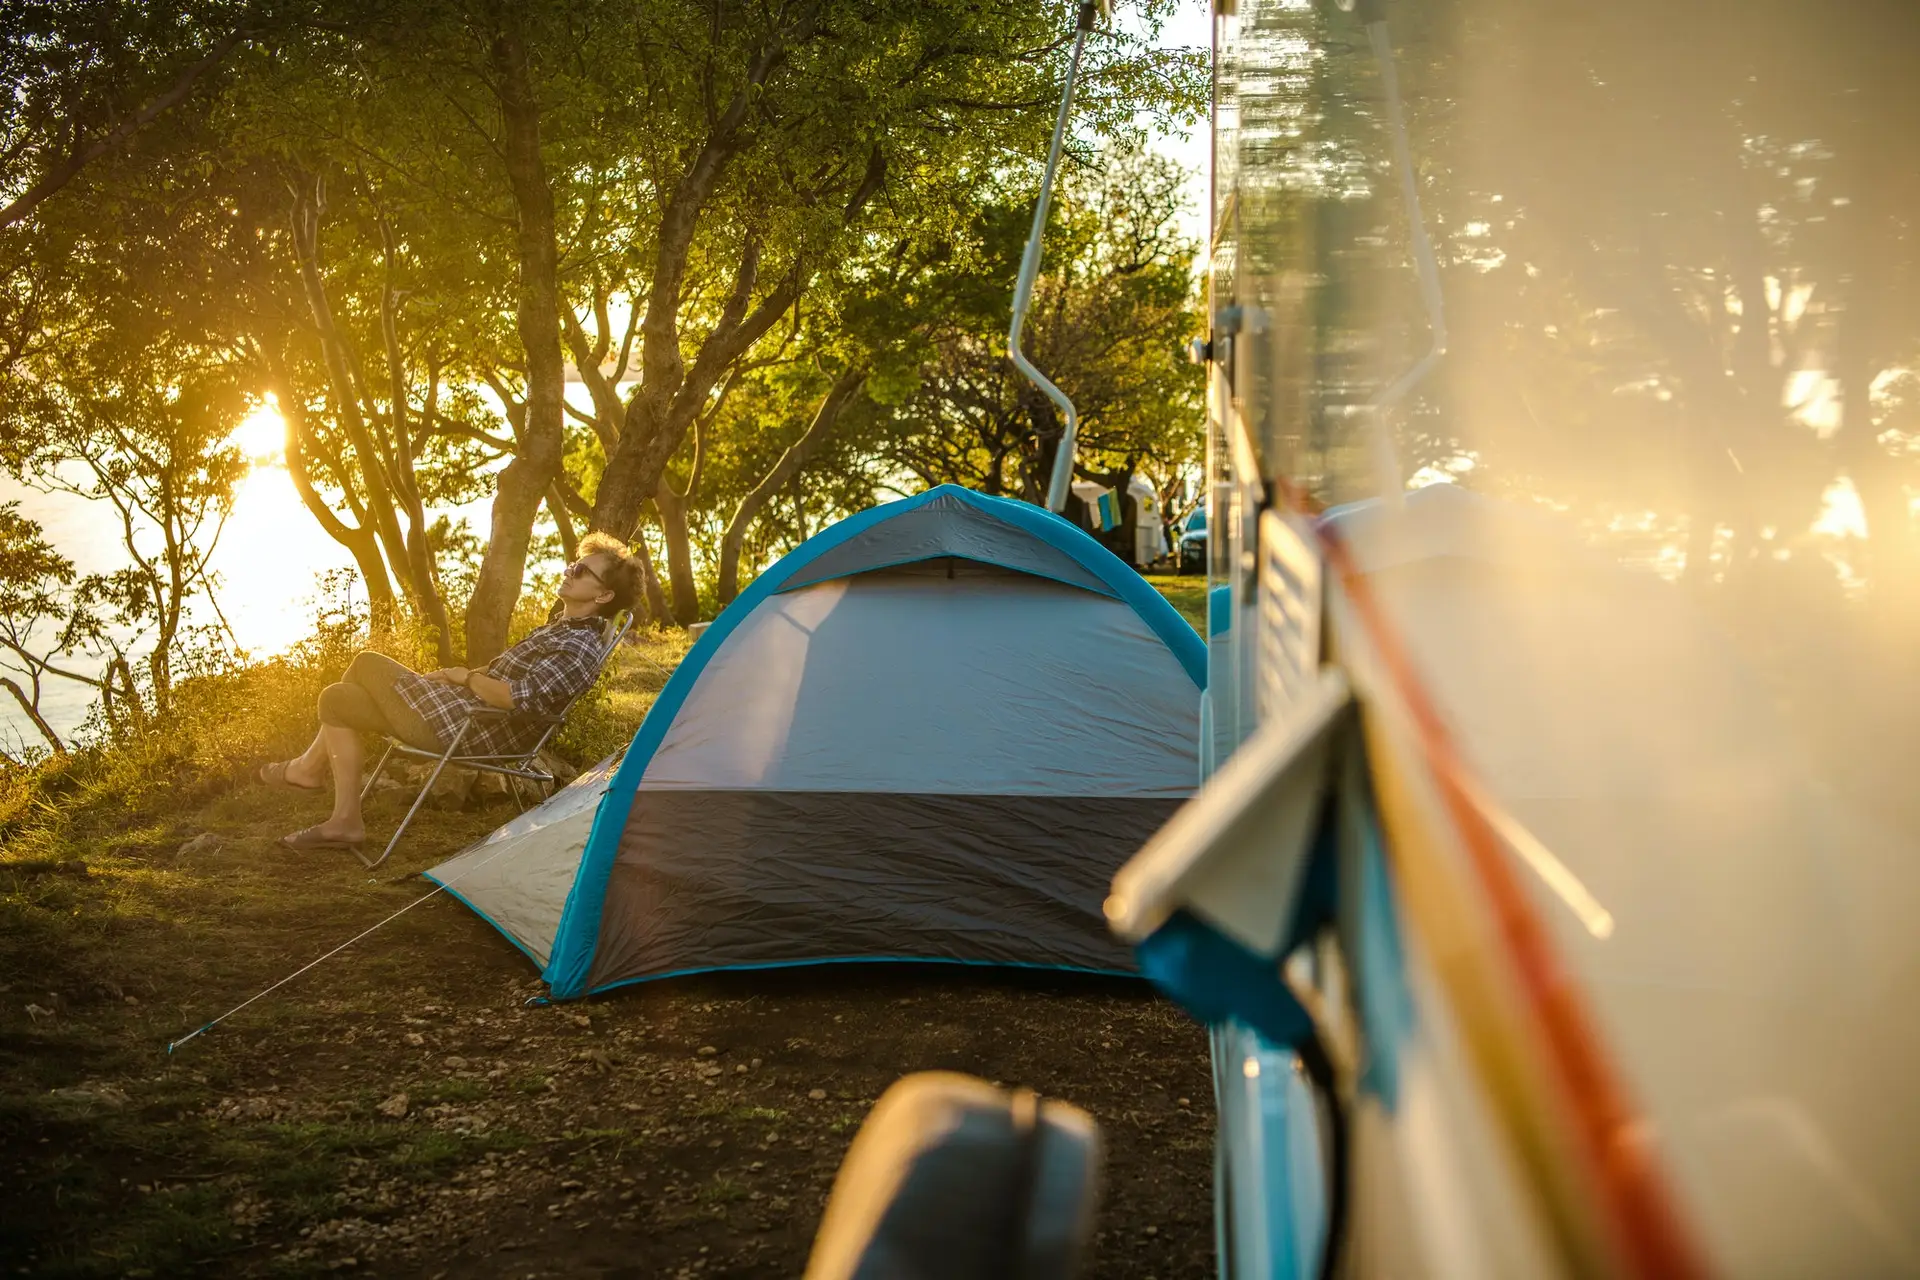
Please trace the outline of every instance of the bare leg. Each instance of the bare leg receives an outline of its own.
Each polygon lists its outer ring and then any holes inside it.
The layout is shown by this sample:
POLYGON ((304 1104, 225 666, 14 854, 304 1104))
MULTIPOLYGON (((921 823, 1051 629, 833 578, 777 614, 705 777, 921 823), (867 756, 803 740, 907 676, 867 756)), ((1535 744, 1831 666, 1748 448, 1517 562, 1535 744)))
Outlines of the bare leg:
POLYGON ((316 787, 323 785, 329 761, 326 739, 327 728, 323 725, 307 749, 298 756, 287 762, 287 780, 299 786, 316 787))
POLYGON ((356 841, 364 838, 364 825, 359 798, 364 752, 355 730, 341 726, 323 725, 316 741, 323 744, 331 765, 334 785, 334 805, 332 813, 319 827, 321 832, 331 838, 356 841))

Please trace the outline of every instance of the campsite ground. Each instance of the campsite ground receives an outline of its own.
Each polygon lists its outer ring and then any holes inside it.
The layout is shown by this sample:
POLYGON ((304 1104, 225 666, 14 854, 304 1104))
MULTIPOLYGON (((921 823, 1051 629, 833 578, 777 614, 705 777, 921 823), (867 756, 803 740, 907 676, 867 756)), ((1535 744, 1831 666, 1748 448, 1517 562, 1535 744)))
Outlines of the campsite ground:
MULTIPOLYGON (((1029 1086, 1087 1107, 1101 1122, 1111 1148, 1091 1275, 1158 1278, 1211 1274, 1211 1096, 1203 1032, 1136 984, 882 967, 738 975, 644 986, 575 1005, 527 1005, 541 989, 530 965, 472 913, 439 896, 170 1055, 168 1042, 421 895, 416 872, 505 818, 502 798, 428 809, 390 866, 371 876, 344 856, 300 857, 275 848, 275 836, 318 815, 318 799, 215 781, 175 760, 180 782, 130 793, 113 775, 45 779, 6 796, 0 820, 0 1266, 9 1274, 63 1276, 372 1274, 382 1276, 798 1276, 838 1160, 874 1098, 902 1072, 938 1066, 1029 1086)), ((664 638, 623 657, 598 715, 608 733, 637 722, 681 645, 664 638)), ((228 760, 284 733, 253 727, 223 743, 228 760)), ((1192 617, 1199 585, 1176 578, 1162 587, 1192 617)), ((390 826, 402 799, 376 796, 371 825, 390 826)))

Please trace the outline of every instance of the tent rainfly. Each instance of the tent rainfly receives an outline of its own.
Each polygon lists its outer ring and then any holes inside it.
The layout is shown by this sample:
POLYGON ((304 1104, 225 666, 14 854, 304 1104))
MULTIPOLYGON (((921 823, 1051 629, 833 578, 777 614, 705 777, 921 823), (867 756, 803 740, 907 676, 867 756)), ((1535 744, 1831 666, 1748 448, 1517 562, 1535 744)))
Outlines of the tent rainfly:
POLYGON ((1205 649, 1190 627, 1147 582, 1073 525, 1035 506, 946 486, 851 517, 816 535, 761 575, 704 633, 666 685, 626 751, 429 873, 539 964, 556 999, 691 972, 869 960, 935 961, 1130 973, 1131 954, 1107 934, 1100 908, 1110 878, 1194 788, 1205 649))

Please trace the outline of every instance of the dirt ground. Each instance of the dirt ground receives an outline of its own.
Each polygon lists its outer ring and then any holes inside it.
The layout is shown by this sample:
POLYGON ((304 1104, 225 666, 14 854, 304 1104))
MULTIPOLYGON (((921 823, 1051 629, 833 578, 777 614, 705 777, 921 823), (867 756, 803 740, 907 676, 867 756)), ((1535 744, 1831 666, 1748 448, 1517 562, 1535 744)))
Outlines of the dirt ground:
MULTIPOLYGON (((342 1273, 400 1277, 799 1276, 839 1159, 875 1098, 904 1072, 943 1067, 1030 1087, 1089 1109, 1108 1140, 1103 1209, 1088 1275, 1164 1279, 1212 1275, 1212 1103, 1204 1031, 1136 982, 1023 976, 941 966, 857 966, 732 975, 642 985, 583 1002, 541 1006, 534 967, 469 910, 441 894, 170 1054, 167 1044, 429 891, 416 873, 511 815, 503 799, 428 810, 391 864, 370 876, 345 854, 298 856, 275 847, 276 835, 318 818, 319 800, 242 785, 191 811, 76 841, 80 857, 0 859, 0 1275, 51 1276, 277 1276, 342 1273)), ((369 810, 374 832, 390 831, 402 800, 388 793, 369 810)))

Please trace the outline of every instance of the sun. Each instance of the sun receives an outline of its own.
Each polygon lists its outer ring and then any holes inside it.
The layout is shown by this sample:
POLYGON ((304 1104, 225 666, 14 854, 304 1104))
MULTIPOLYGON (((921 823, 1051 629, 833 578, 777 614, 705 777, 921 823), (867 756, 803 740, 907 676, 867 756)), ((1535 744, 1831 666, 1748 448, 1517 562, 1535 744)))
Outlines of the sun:
POLYGON ((257 405, 236 427, 229 437, 230 443, 241 449, 250 461, 256 465, 279 465, 283 458, 285 423, 278 410, 275 398, 269 393, 265 400, 257 405))

